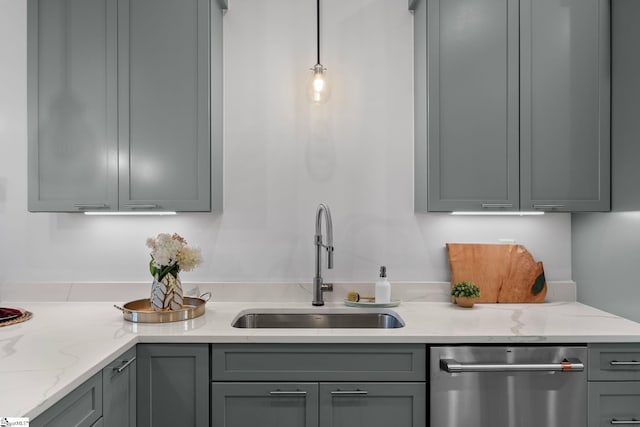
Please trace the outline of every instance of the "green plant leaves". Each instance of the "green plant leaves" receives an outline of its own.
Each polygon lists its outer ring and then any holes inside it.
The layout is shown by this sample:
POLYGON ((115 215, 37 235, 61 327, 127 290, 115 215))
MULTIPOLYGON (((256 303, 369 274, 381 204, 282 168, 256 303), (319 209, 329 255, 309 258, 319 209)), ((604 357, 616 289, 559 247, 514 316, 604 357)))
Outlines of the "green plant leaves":
POLYGON ((453 285, 451 291, 451 295, 455 297, 480 297, 480 290, 474 283, 467 281, 463 281, 457 283, 453 285))

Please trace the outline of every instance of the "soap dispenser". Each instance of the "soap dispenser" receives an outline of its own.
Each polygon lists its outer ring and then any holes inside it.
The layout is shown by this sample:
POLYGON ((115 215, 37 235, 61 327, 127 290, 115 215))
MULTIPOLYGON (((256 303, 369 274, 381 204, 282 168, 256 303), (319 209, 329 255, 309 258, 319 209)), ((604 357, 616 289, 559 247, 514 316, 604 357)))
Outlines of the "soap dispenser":
POLYGON ((385 304, 390 302, 390 294, 391 292, 390 287, 390 283, 387 279, 385 266, 380 266, 380 279, 376 282, 375 287, 375 304, 381 304, 379 303, 385 304))

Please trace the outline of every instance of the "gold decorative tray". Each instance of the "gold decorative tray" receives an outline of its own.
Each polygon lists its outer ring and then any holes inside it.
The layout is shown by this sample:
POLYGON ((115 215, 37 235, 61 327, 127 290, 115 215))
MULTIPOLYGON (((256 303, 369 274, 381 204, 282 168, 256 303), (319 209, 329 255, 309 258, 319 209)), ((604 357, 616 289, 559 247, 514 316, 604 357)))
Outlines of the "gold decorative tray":
POLYGON ((164 323, 180 321, 192 319, 204 315, 206 304, 210 297, 210 292, 197 297, 183 297, 183 309, 174 311, 154 311, 151 305, 150 299, 142 299, 129 302, 122 306, 114 305, 114 307, 122 311, 125 320, 138 323, 164 323))

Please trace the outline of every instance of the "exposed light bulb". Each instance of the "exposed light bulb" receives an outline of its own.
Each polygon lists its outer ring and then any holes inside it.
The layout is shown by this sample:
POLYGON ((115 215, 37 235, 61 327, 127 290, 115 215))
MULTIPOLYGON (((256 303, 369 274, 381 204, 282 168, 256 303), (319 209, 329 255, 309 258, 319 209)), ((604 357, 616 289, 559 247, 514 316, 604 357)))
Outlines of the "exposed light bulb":
POLYGON ((330 94, 329 85, 327 79, 326 68, 318 63, 312 68, 311 81, 309 84, 309 97, 312 102, 319 104, 327 102, 330 94))

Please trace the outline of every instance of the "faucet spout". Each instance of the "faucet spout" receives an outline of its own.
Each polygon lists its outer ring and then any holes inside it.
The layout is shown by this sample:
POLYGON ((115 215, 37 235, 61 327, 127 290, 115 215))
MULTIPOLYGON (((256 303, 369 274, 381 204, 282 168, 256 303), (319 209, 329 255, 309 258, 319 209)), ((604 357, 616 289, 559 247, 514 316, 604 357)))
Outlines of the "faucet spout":
POLYGON ((321 203, 318 207, 316 212, 315 235, 314 239, 315 249, 315 275, 313 281, 313 297, 312 304, 315 306, 324 306, 323 291, 331 290, 329 284, 324 284, 321 273, 321 249, 325 248, 327 252, 327 269, 333 269, 333 254, 334 250, 333 243, 333 235, 331 214, 329 208, 325 203, 321 203), (323 243, 322 226, 322 219, 324 218, 326 233, 326 244, 323 243))

